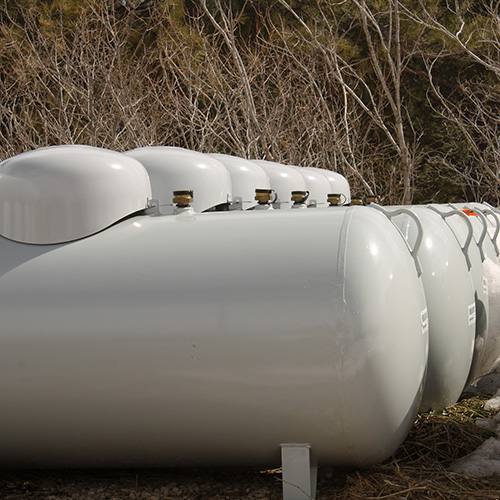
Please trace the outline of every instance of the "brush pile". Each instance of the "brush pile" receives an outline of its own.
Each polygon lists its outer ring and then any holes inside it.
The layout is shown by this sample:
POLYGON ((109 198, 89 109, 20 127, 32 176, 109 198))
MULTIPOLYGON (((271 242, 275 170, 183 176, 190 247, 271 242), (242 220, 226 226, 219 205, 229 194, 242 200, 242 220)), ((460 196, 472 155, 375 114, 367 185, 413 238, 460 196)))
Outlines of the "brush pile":
POLYGON ((480 418, 491 418, 498 410, 484 410, 484 404, 490 396, 480 393, 472 395, 467 393, 456 405, 447 408, 440 414, 422 414, 418 416, 410 434, 393 458, 383 464, 363 470, 345 472, 343 479, 337 471, 329 481, 339 482, 336 486, 323 479, 318 489, 321 494, 318 498, 335 500, 348 499, 367 499, 423 500, 496 499, 500 498, 500 486, 497 478, 488 478, 478 479, 448 471, 450 464, 472 452, 487 439, 493 436, 492 432, 476 425, 475 421, 480 418), (343 487, 338 487, 343 480, 343 487))

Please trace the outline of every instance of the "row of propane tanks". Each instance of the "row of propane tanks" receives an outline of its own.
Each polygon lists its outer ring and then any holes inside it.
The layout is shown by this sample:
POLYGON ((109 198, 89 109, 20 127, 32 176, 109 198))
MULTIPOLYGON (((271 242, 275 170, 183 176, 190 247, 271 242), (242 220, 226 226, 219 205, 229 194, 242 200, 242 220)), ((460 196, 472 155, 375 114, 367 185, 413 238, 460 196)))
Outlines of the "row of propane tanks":
POLYGON ((159 200, 162 213, 167 214, 172 213, 172 191, 194 192, 193 209, 197 212, 220 209, 250 209, 267 207, 285 209, 314 207, 323 208, 333 204, 347 204, 351 201, 349 185, 347 181, 342 175, 328 170, 311 167, 296 167, 263 160, 248 160, 224 154, 203 155, 199 153, 179 148, 161 147, 150 147, 137 149, 126 153, 144 165, 150 177, 153 191, 153 197, 159 200))
MULTIPOLYGON (((295 167, 262 160, 248 160, 222 154, 206 154, 175 147, 143 147, 123 154, 107 150, 82 146, 57 146, 28 152, 1 162, 0 171, 3 179, 0 185, 0 194, 7 208, 0 234, 17 241, 39 244, 55 243, 79 238, 101 230, 125 216, 144 209, 147 200, 147 208, 163 215, 173 214, 189 205, 197 213, 214 211, 266 209, 318 208, 351 203, 349 184, 342 175, 323 169, 308 167, 295 167), (79 217, 72 217, 69 228, 68 206, 79 213, 79 217), (49 228, 45 222, 48 218, 52 222, 49 228), (40 192, 44 193, 45 200, 40 200, 40 192), (39 175, 43 169, 44 177, 39 175)), ((362 203, 358 198, 352 203, 362 203)))
POLYGON ((0 163, 0 313, 2 320, 0 363, 4 372, 1 378, 0 465, 60 466, 279 465, 281 444, 307 443, 320 464, 365 465, 387 459, 405 438, 418 410, 441 409, 455 402, 467 384, 495 368, 500 351, 500 313, 499 218, 497 210, 484 204, 410 206, 406 207, 350 206, 350 189, 342 176, 309 168, 295 168, 219 155, 210 156, 177 148, 141 148, 125 154, 82 146, 61 146, 24 153, 0 163), (334 193, 342 206, 321 210, 282 210, 296 206, 328 207, 327 198, 334 193))
MULTIPOLYGON (((440 410, 456 402, 467 385, 493 370, 500 359, 500 320, 499 211, 488 205, 473 203, 464 205, 393 207, 371 206, 382 212, 393 221, 405 238, 423 284, 427 307, 421 318, 425 329, 429 328, 429 352, 426 380, 420 410, 440 410)), ((376 197, 352 198, 347 180, 338 173, 310 167, 293 167, 263 160, 250 161, 228 155, 216 154, 210 156, 222 163, 230 175, 230 184, 215 173, 220 167, 210 160, 205 167, 211 180, 199 175, 198 153, 177 148, 142 148, 127 153, 145 165, 152 180, 153 198, 159 198, 160 212, 164 214, 181 213, 190 203, 197 212, 215 209, 216 205, 225 206, 225 199, 231 199, 228 209, 260 210, 309 208, 371 204, 377 202, 376 197), (171 193, 166 187, 174 188, 173 204, 163 205, 171 193), (193 199, 193 192, 200 193, 201 200, 193 199), (176 190, 187 186, 189 190, 176 190)))

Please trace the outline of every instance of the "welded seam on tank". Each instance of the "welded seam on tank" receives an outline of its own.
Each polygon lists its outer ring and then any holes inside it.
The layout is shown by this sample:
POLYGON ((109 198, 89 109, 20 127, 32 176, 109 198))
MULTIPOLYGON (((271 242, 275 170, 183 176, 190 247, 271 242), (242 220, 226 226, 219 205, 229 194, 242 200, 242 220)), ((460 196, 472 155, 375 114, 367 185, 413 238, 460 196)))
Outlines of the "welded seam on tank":
MULTIPOLYGON (((341 281, 342 295, 342 303, 337 310, 341 311, 342 319, 339 323, 345 329, 345 315, 347 311, 346 288, 346 267, 348 234, 352 217, 352 208, 348 208, 345 212, 340 231, 338 240, 337 269, 336 273, 337 279, 341 281)), ((344 333, 336 332, 336 335, 341 335, 342 339, 340 348, 342 351, 340 357, 341 362, 338 368, 339 380, 339 385, 341 393, 341 398, 338 402, 338 413, 340 422, 340 426, 344 435, 349 435, 345 431, 344 404, 346 400, 344 379, 345 367, 345 354, 343 350, 343 346, 345 341, 344 337, 344 333)))
POLYGON ((344 217, 341 228, 339 236, 338 256, 337 265, 337 275, 342 281, 342 291, 343 309, 344 313, 346 309, 345 280, 346 268, 346 251, 347 247, 348 233, 352 218, 352 212, 353 208, 349 207, 346 211, 344 217))

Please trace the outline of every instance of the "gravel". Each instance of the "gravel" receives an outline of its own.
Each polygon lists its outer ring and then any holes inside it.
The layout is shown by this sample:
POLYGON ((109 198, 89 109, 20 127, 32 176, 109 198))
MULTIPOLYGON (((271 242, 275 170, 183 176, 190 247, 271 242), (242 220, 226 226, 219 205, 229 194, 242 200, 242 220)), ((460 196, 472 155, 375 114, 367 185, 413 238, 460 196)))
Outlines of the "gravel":
POLYGON ((263 473, 257 470, 225 469, 167 469, 165 470, 71 470, 25 471, 15 470, 0 471, 0 499, 5 500, 29 499, 44 500, 117 500, 128 499, 147 500, 212 499, 223 500, 252 499, 281 499, 280 473, 271 471, 263 473))
MULTIPOLYGON (((129 500, 240 500, 282 500, 281 470, 266 471, 222 468, 218 469, 99 470, 0 470, 0 500, 129 500)), ((345 483, 345 473, 331 475, 323 472, 323 477, 318 480, 318 500, 332 498, 332 494, 341 490, 345 483)))

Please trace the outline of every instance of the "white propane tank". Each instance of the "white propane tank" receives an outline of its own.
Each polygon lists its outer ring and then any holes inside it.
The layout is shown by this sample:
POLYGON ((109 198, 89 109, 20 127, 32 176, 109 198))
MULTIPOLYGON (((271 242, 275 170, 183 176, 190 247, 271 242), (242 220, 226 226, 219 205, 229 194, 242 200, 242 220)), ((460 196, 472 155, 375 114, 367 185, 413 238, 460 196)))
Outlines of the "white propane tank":
POLYGON ((172 200, 172 191, 193 191, 195 197, 191 207, 197 212, 203 212, 231 202, 231 179, 227 170, 221 162, 205 154, 177 147, 158 146, 138 148, 124 153, 143 164, 149 175, 154 199, 159 199, 161 214, 172 214, 175 210, 172 200))
POLYGON ((481 210, 487 208, 481 204, 463 204, 457 206, 467 213, 474 228, 474 239, 480 251, 483 264, 484 277, 488 292, 489 313, 488 320, 488 324, 487 345, 485 349, 485 353, 481 362, 481 375, 500 370, 500 267, 495 246, 492 239, 494 233, 487 230, 493 228, 481 210))
MULTIPOLYGON (((418 216, 423 227, 424 236, 418 255, 422 269, 422 276, 428 311, 429 333, 429 355, 427 376, 420 411, 426 411, 432 409, 437 411, 457 402, 467 382, 472 360, 474 348, 476 314, 474 290, 464 255, 452 231, 439 215, 422 206, 410 206, 409 209, 418 216)), ((393 219, 412 246, 416 238, 415 224, 407 215, 403 214, 393 219)))
POLYGON ((463 211, 444 205, 431 204, 426 208, 440 214, 454 233, 467 261, 475 293, 476 315, 476 327, 473 358, 468 378, 467 385, 489 372, 485 362, 489 351, 493 348, 491 331, 489 333, 489 307, 488 284, 485 274, 484 267, 478 247, 473 238, 473 228, 468 216, 463 211))
POLYGON ((422 285, 402 236, 382 214, 365 207, 341 207, 335 210, 263 211, 163 216, 135 216, 93 236, 63 245, 24 245, 0 237, 0 344, 1 465, 31 467, 126 467, 133 466, 240 465, 279 466, 282 443, 308 443, 319 464, 366 465, 387 459, 405 438, 416 416, 425 374, 428 340, 423 314, 426 308, 422 285), (296 240, 316 242, 306 253, 296 240))
POLYGON ((496 250, 488 230, 489 225, 487 220, 480 212, 476 213, 470 210, 471 207, 467 204, 451 204, 448 206, 465 211, 470 217, 469 219, 474 229, 474 238, 479 248, 483 261, 488 260, 498 264, 498 258, 496 250))
POLYGON ((303 176, 306 183, 306 187, 308 192, 307 205, 316 208, 326 208, 329 206, 328 201, 328 194, 331 193, 331 185, 327 177, 320 172, 304 167, 298 167, 294 166, 288 168, 294 168, 303 176))
POLYGON ((493 244, 497 258, 498 259, 500 252, 499 253, 500 243, 500 221, 499 216, 496 210, 489 206, 485 204, 479 203, 471 203, 466 205, 469 209, 477 213, 483 220, 483 222, 486 222, 487 230, 489 236, 493 244))
POLYGON ((346 178, 340 174, 336 172, 326 169, 314 167, 303 167, 317 172, 318 172, 326 176, 330 183, 331 187, 330 193, 341 194, 342 196, 341 204, 345 205, 350 204, 351 200, 350 186, 346 178))
POLYGON ((0 235, 18 242, 37 244, 53 244, 74 240, 98 232, 130 214, 146 209, 151 195, 151 188, 147 172, 139 162, 120 153, 104 149, 78 145, 41 148, 15 156, 0 163, 0 198, 1 202, 0 235))
POLYGON ((293 191, 307 191, 307 186, 304 178, 295 168, 285 165, 265 160, 250 160, 263 168, 269 177, 271 185, 275 192, 277 197, 274 203, 274 207, 282 209, 291 209, 293 204, 291 198, 293 191))
POLYGON ((269 177, 262 167, 251 161, 241 158, 224 154, 210 154, 210 156, 218 160, 225 166, 229 173, 231 179, 233 203, 239 199, 243 210, 247 210, 256 206, 255 193, 255 189, 267 189, 271 188, 269 177))

